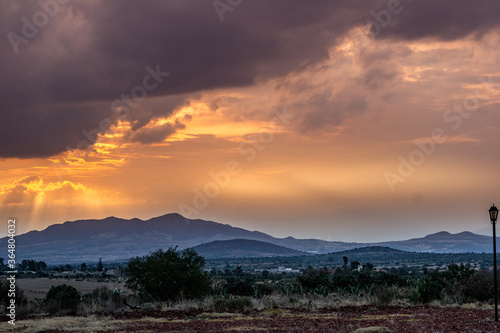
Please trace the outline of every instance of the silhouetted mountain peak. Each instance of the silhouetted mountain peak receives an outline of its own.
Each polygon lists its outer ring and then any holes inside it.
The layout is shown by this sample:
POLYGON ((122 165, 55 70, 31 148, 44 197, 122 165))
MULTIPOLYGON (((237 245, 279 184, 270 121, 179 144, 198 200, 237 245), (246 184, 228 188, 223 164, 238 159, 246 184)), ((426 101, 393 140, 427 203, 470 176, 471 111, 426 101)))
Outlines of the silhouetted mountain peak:
POLYGON ((478 235, 476 234, 475 234, 469 231, 465 231, 463 232, 458 233, 455 235, 462 237, 474 237, 478 235))
POLYGON ((472 239, 478 240, 477 239, 487 238, 487 236, 479 235, 473 233, 468 231, 466 231, 454 234, 445 231, 441 231, 441 232, 436 233, 425 236, 423 239, 430 240, 439 240, 460 241, 472 239))
POLYGON ((163 215, 150 219, 150 220, 161 219, 163 219, 169 221, 180 221, 180 220, 184 221, 188 221, 190 220, 177 213, 170 213, 163 215))
POLYGON ((440 231, 442 232, 433 233, 435 234, 430 234, 424 237, 424 238, 428 239, 437 238, 443 238, 443 237, 447 238, 452 235, 452 234, 446 231, 440 231))

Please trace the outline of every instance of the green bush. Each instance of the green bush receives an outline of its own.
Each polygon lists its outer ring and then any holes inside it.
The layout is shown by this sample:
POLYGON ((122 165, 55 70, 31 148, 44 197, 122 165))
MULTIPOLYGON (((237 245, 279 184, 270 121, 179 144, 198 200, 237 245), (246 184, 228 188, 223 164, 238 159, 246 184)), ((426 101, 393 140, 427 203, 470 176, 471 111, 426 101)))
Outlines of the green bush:
POLYGON ((416 289, 417 289, 414 293, 411 298, 413 302, 418 303, 428 303, 432 301, 440 298, 443 291, 444 286, 435 278, 434 278, 429 275, 425 275, 418 280, 416 285, 416 289))
POLYGON ((473 275, 470 279, 468 284, 465 290, 465 295, 471 300, 476 300, 482 302, 487 301, 493 298, 494 290, 494 286, 493 273, 488 271, 479 271, 473 275))
POLYGON ((99 311, 114 311, 124 307, 127 300, 127 297, 124 292, 116 288, 112 290, 105 286, 99 288, 95 288, 92 292, 87 293, 82 296, 83 310, 87 313, 91 313, 99 311))
POLYGON ((447 271, 439 272, 436 271, 429 275, 425 275, 419 279, 416 284, 416 290, 412 297, 412 301, 418 303, 427 303, 437 299, 446 302, 460 303, 466 301, 467 297, 467 290, 469 287, 470 282, 474 277, 474 270, 469 267, 462 264, 460 265, 453 263, 448 266, 447 271))
POLYGON ((78 306, 80 302, 81 296, 80 292, 74 287, 69 285, 63 284, 64 285, 52 286, 48 292, 45 298, 45 302, 47 311, 52 314, 61 312, 72 313, 76 313, 78 306))
POLYGON ((215 311, 219 312, 234 311, 243 311, 243 310, 251 308, 253 305, 250 297, 238 297, 237 298, 231 299, 216 299, 213 304, 215 311))
POLYGON ((211 280, 207 273, 203 270, 205 262, 204 258, 200 256, 192 249, 187 249, 179 252, 174 248, 170 248, 166 251, 158 250, 143 258, 137 257, 129 261, 128 268, 128 275, 126 286, 136 292, 145 299, 152 299, 158 301, 164 301, 171 302, 183 299, 195 299, 202 298, 210 292, 210 288, 211 280))
POLYGON ((297 277, 297 280, 302 287, 306 290, 310 292, 314 292, 317 290, 323 290, 326 288, 328 291, 330 288, 330 279, 328 273, 325 269, 317 270, 311 267, 309 267, 303 274, 297 277))
POLYGON ((459 265, 453 263, 448 266, 448 268, 446 271, 439 273, 439 278, 441 283, 444 287, 443 300, 447 302, 458 303, 462 303, 466 301, 466 290, 471 278, 473 277, 475 271, 469 267, 463 264, 459 265))
POLYGON ((227 284, 226 289, 229 294, 237 296, 252 296, 254 293, 254 287, 250 278, 240 279, 242 278, 232 278, 232 277, 227 280, 227 284))

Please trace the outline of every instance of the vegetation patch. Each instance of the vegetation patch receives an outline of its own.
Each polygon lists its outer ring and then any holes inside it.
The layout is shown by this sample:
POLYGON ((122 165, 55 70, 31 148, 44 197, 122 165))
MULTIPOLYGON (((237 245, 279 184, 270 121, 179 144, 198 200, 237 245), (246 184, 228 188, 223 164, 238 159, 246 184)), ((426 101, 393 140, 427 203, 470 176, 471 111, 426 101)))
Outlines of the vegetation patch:
POLYGON ((355 331, 355 333, 362 333, 379 332, 391 332, 391 330, 389 328, 380 326, 374 326, 372 327, 360 328, 355 331))
POLYGON ((219 312, 234 311, 243 311, 252 308, 253 304, 251 298, 247 297, 236 297, 238 298, 224 299, 216 299, 213 304, 215 311, 219 312))
MULTIPOLYGON (((54 331, 58 330, 62 331, 79 332, 103 332, 107 331, 118 330, 127 323, 127 321, 119 320, 115 320, 109 317, 92 316, 86 317, 76 317, 65 316, 61 317, 54 317, 44 318, 25 320, 21 320, 16 323, 16 329, 21 328, 23 332, 31 333, 47 331, 54 331)), ((7 332, 7 329, 12 330, 12 328, 4 326, 7 323, 3 323, 0 327, 1 331, 7 332)))

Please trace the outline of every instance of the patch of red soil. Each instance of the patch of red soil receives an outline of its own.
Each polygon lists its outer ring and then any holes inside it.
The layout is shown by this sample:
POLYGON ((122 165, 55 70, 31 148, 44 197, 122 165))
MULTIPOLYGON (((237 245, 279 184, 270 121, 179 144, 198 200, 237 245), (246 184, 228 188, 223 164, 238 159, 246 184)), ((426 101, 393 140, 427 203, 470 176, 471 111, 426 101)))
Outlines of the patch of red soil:
POLYGON ((454 332, 500 332, 500 323, 496 323, 491 319, 494 315, 493 310, 450 308, 423 306, 402 307, 398 306, 345 306, 340 308, 298 309, 254 310, 243 312, 234 317, 228 316, 216 317, 217 314, 197 309, 178 311, 132 311, 106 315, 111 315, 114 319, 129 320, 137 319, 113 332, 130 332, 141 331, 164 332, 225 332, 229 331, 262 332, 268 331, 277 332, 353 332, 357 329, 374 326, 385 326, 393 332, 454 332), (156 318, 156 321, 137 321, 146 318, 156 318))

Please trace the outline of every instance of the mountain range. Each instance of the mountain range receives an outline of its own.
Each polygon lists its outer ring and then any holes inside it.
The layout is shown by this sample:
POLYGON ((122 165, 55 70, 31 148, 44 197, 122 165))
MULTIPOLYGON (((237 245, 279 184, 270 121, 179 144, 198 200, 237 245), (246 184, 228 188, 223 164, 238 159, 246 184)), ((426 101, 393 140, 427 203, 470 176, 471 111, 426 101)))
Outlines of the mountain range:
MULTIPOLYGON (((335 241, 327 241, 316 239, 276 238, 262 232, 249 230, 211 221, 188 219, 174 213, 145 220, 110 217, 100 220, 81 220, 52 225, 41 231, 33 231, 16 236, 16 259, 19 263, 23 259, 44 260, 47 264, 95 262, 100 258, 104 261, 124 260, 132 257, 145 255, 160 248, 165 249, 176 246, 180 249, 193 247, 211 258, 220 258, 226 256, 241 257, 297 255, 335 252, 368 246, 383 246, 404 251, 446 253, 473 252, 491 252, 491 237, 479 235, 468 232, 453 234, 446 232, 440 232, 423 237, 406 240, 374 243, 358 243, 335 241)), ((7 237, 0 239, 1 257, 7 258, 7 237)))

